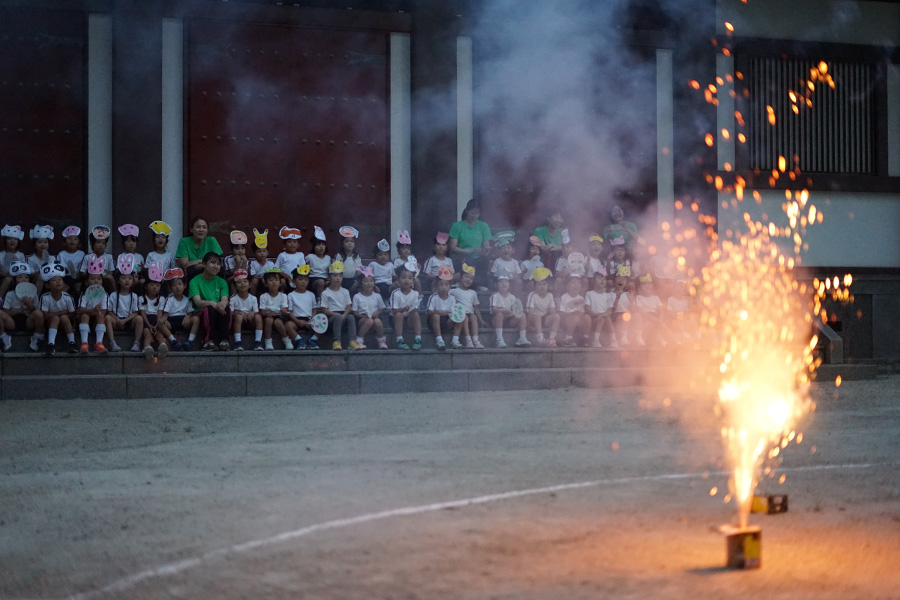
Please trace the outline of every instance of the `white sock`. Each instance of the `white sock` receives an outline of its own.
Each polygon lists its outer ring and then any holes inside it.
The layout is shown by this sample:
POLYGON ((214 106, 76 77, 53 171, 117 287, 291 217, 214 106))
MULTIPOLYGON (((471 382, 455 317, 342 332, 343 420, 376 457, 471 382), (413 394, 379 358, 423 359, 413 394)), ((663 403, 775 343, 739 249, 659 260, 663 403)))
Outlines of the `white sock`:
POLYGON ((503 331, 502 326, 501 328, 497 328, 495 329, 496 337, 499 340, 503 338, 503 331))
POLYGON ((42 331, 41 333, 34 333, 33 335, 34 339, 38 341, 42 341, 44 339, 45 335, 42 331))
POLYGON ((58 332, 58 330, 54 328, 50 328, 49 330, 48 328, 48 343, 51 344, 55 344, 56 337, 58 332))
POLYGON ((403 342, 404 340, 403 336, 401 335, 396 337, 396 342, 403 342))
POLYGON ((441 343, 445 342, 444 341, 442 336, 438 335, 437 337, 436 335, 436 342, 441 343))
POLYGON ((176 339, 174 335, 170 334, 168 338, 168 342, 169 341, 173 343, 177 340, 176 339))
POLYGON ((538 342, 542 342, 544 339, 544 334, 542 333, 538 333, 536 336, 536 338, 538 342))
POLYGON ((4 342, 9 342, 10 340, 10 336, 5 332, 1 334, 0 335, 0 339, 1 337, 4 342))
POLYGON ((527 334, 525 330, 521 330, 520 332, 519 330, 519 339, 522 340, 527 340, 527 334))
POLYGON ((594 340, 595 342, 599 342, 600 338, 600 333, 598 332, 594 332, 594 340))
POLYGON ((551 340, 555 340, 557 336, 556 332, 551 332, 549 335, 549 339, 551 340))
POLYGON ((255 341, 257 342, 262 341, 263 331, 261 330, 255 330, 255 341))
POLYGON ((238 333, 234 333, 233 335, 235 343, 239 343, 238 344, 242 342, 242 335, 239 331, 238 333))
POLYGON ((193 342, 196 338, 196 334, 192 332, 192 333, 189 334, 188 340, 189 342, 193 342))
POLYGON ((473 340, 471 336, 466 336, 465 339, 466 343, 474 341, 473 340))
POLYGON ((358 344, 363 345, 364 343, 364 339, 361 337, 357 336, 356 340, 358 344))
POLYGON ((75 337, 74 333, 75 332, 66 334, 67 338, 67 339, 70 343, 75 341, 75 337))
POLYGON ((88 343, 88 339, 90 331, 90 326, 86 323, 79 324, 79 329, 81 340, 81 342, 85 344, 88 343))
POLYGON ((106 328, 105 324, 97 324, 95 327, 96 342, 101 342, 106 332, 106 328))

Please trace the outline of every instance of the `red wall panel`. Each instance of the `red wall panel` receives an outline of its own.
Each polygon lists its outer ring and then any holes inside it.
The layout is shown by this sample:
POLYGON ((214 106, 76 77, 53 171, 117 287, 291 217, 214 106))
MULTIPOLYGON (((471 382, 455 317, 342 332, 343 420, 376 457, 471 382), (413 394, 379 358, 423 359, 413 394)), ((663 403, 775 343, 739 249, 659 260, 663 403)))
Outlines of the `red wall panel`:
POLYGON ((312 29, 272 25, 223 23, 197 20, 190 23, 189 42, 186 188, 188 196, 186 220, 195 215, 205 216, 225 249, 229 229, 269 229, 273 250, 281 249, 276 231, 284 224, 305 230, 301 248, 305 253, 315 224, 329 232, 329 252, 334 254, 339 238, 335 232, 341 225, 352 224, 361 231, 360 248, 366 252, 378 239, 388 235, 390 195, 389 185, 388 42, 386 33, 312 29))
MULTIPOLYGON (((85 74, 86 25, 83 13, 72 11, 51 11, 4 7, 0 12, 3 29, 0 37, 0 177, 0 221, 19 224, 26 229, 37 223, 54 225, 58 230, 73 222, 83 226, 86 210, 85 187, 85 74)), ((58 236, 50 248, 55 251, 61 244, 58 236)))

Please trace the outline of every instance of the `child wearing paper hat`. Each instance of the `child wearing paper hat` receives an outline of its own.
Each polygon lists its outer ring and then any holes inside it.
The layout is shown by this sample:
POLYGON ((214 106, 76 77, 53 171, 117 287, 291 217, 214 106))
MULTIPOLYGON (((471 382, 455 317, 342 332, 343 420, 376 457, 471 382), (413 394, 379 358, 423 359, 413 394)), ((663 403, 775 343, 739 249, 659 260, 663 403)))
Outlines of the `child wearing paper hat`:
POLYGON ((474 308, 479 304, 477 293, 473 287, 476 274, 476 268, 463 262, 458 286, 449 292, 463 308, 466 316, 462 322, 456 324, 451 344, 451 348, 458 349, 464 347, 468 349, 477 348, 485 348, 479 339, 479 324, 484 325, 479 309, 474 308), (460 334, 464 336, 465 346, 459 342, 460 334))
MULTIPOLYGON (((64 249, 57 254, 56 260, 61 263, 66 267, 67 273, 64 279, 67 289, 74 297, 80 295, 81 284, 79 277, 79 269, 85 256, 84 251, 80 248, 81 244, 81 229, 73 224, 64 228, 61 234, 64 239, 64 249)), ((40 279, 38 274, 37 279, 40 279)))
POLYGON ((438 232, 435 237, 433 245, 432 256, 426 261, 422 269, 420 276, 424 283, 426 288, 434 290, 438 277, 439 269, 444 266, 448 267, 453 275, 454 273, 453 260, 448 256, 448 248, 449 234, 444 232, 438 232))
POLYGON ((88 265, 91 260, 103 259, 103 286, 109 294, 116 289, 116 283, 113 274, 116 267, 116 263, 112 255, 106 251, 110 231, 109 227, 103 225, 99 225, 92 228, 89 237, 92 252, 84 257, 79 268, 79 277, 83 284, 86 279, 88 274, 88 265))
MULTIPOLYGON (((408 230, 398 230, 396 246, 397 256, 393 259, 394 271, 393 283, 390 287, 391 292, 399 287, 398 278, 400 272, 408 262, 412 261, 414 264, 418 265, 417 259, 412 255, 411 246, 411 238, 408 230)), ((417 277, 413 281, 413 289, 421 294, 421 285, 417 277)), ((416 277, 420 269, 416 268, 416 277)))
POLYGON ((299 251, 299 246, 302 235, 299 229, 297 229, 285 226, 280 229, 279 236, 283 241, 283 250, 278 256, 274 266, 282 271, 283 290, 289 292, 293 286, 291 274, 300 266, 306 264, 306 258, 303 253, 299 251))
POLYGON ((249 273, 249 263, 247 255, 247 243, 248 239, 245 232, 238 230, 232 230, 229 235, 231 254, 225 257, 223 261, 222 276, 229 285, 230 291, 234 292, 234 273, 238 270, 242 270, 249 273))
POLYGON ((353 226, 345 225, 340 228, 339 232, 341 236, 341 247, 334 257, 335 261, 339 260, 344 264, 345 276, 342 285, 354 296, 359 286, 359 281, 357 276, 358 270, 362 265, 362 259, 356 249, 356 243, 359 233, 353 226))
POLYGON ((172 229, 167 223, 160 221, 153 221, 149 227, 153 233, 152 243, 154 249, 146 255, 146 264, 149 265, 152 261, 160 264, 164 273, 169 270, 175 267, 175 263, 174 254, 168 250, 168 244, 172 229))
POLYGON ((139 234, 139 228, 133 224, 126 224, 118 227, 124 251, 116 257, 117 265, 119 260, 123 256, 130 256, 133 266, 133 272, 135 279, 135 291, 140 295, 143 291, 143 286, 145 279, 142 273, 145 266, 144 256, 137 252, 137 246, 139 234))
POLYGON ((28 296, 24 295, 20 297, 17 291, 18 284, 28 283, 33 271, 28 263, 21 261, 16 261, 10 264, 10 274, 13 278, 10 289, 5 295, 0 312, 0 329, 3 333, 2 349, 4 352, 10 349, 11 343, 8 332, 31 330, 33 331, 30 342, 30 349, 34 352, 39 351, 39 344, 44 338, 44 322, 43 315, 38 308, 37 297, 28 296))
POLYGON ((332 350, 342 350, 341 338, 343 329, 346 328, 350 350, 357 350, 362 349, 356 339, 356 318, 351 314, 352 304, 349 291, 342 287, 343 273, 343 263, 336 261, 329 266, 328 288, 323 289, 320 300, 320 307, 322 311, 328 318, 329 328, 332 332, 332 350))
POLYGON ((65 267, 58 263, 48 263, 41 268, 41 275, 46 285, 47 291, 41 295, 39 309, 43 315, 45 324, 48 328, 47 346, 44 353, 51 357, 55 352, 56 338, 60 328, 66 334, 69 353, 77 353, 78 349, 76 345, 72 323, 72 319, 75 308, 73 300, 69 294, 64 291, 64 283, 65 267))
POLYGON ((376 245, 373 251, 375 258, 369 265, 373 270, 373 274, 376 286, 385 302, 388 298, 390 293, 390 287, 393 280, 394 271, 394 267, 390 260, 390 244, 386 239, 382 239, 376 245))
POLYGON ((332 258, 327 255, 327 245, 325 233, 320 226, 314 226, 315 233, 311 243, 312 253, 306 256, 306 262, 310 267, 310 288, 316 295, 320 299, 323 290, 325 289, 328 277, 328 270, 332 262, 332 258))
POLYGON ((52 262, 57 262, 57 258, 49 253, 49 243, 55 236, 53 227, 49 225, 41 226, 37 225, 29 231, 29 236, 33 241, 34 252, 26 257, 26 260, 32 268, 35 274, 33 283, 36 285, 38 293, 42 292, 43 283, 42 279, 37 275, 43 265, 52 262))
POLYGON ((549 278, 553 276, 549 268, 543 267, 536 267, 532 274, 535 289, 527 297, 525 307, 529 328, 536 333, 538 346, 554 348, 557 346, 556 339, 560 318, 553 295, 550 292, 550 283, 549 278), (545 329, 549 329, 549 335, 546 340, 544 334, 545 329))
POLYGON ((0 297, 2 297, 10 286, 13 278, 9 275, 9 267, 13 261, 25 261, 25 256, 19 249, 20 242, 24 239, 24 233, 19 225, 5 225, 0 232, 3 238, 3 251, 0 255, 0 297))

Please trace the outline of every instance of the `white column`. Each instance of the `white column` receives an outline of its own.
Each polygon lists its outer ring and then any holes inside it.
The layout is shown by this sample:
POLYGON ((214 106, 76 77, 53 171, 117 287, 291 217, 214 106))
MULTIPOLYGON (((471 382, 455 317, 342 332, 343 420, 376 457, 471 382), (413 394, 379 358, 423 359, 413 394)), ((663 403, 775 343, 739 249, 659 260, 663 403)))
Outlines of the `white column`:
POLYGON ((457 37, 457 207, 456 216, 460 215, 466 204, 474 195, 474 161, 473 138, 473 50, 471 37, 457 37))
POLYGON ((893 64, 888 64, 887 75, 887 95, 888 117, 887 121, 888 137, 888 175, 894 177, 900 176, 900 66, 893 64))
POLYGON ((114 227, 112 220, 112 66, 112 20, 109 14, 90 14, 88 20, 88 92, 87 179, 88 229, 100 224, 114 227))
POLYGON ((161 219, 173 228, 171 239, 177 241, 181 237, 183 226, 184 199, 183 194, 183 122, 184 114, 183 81, 183 45, 184 27, 181 19, 165 18, 162 22, 162 139, 161 172, 162 182, 161 219))
POLYGON ((408 33, 392 33, 390 37, 390 160, 391 178, 390 225, 391 229, 387 237, 390 242, 398 229, 410 230, 411 225, 411 85, 410 38, 408 33))
POLYGON ((734 64, 733 57, 718 54, 716 62, 717 77, 722 79, 723 84, 716 83, 718 91, 716 96, 718 100, 717 113, 717 130, 714 134, 716 142, 718 170, 725 170, 726 162, 734 171, 735 165, 735 140, 736 136, 735 125, 735 102, 730 93, 734 88, 733 80, 729 81, 734 75, 734 64), (723 137, 723 129, 729 133, 729 140, 723 137))
POLYGON ((673 222, 675 217, 674 202, 674 160, 673 156, 674 132, 673 67, 673 54, 671 50, 659 49, 657 53, 657 198, 658 223, 673 222))

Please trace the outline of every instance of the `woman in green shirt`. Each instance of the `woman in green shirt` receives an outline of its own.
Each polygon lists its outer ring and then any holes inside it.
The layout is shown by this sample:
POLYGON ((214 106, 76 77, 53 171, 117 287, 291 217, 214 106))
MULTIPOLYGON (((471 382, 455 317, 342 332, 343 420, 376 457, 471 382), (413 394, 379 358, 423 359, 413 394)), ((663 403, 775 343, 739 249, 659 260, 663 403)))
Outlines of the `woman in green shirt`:
POLYGON ((467 204, 462 214, 462 219, 451 226, 449 234, 449 243, 448 248, 454 261, 454 267, 457 273, 461 273, 461 266, 463 262, 476 268, 475 279, 477 284, 482 287, 487 280, 487 272, 489 267, 490 247, 490 242, 493 238, 489 226, 484 222, 479 220, 481 213, 481 203, 475 199, 471 199, 467 204))
POLYGON ((539 227, 535 229, 533 235, 541 240, 541 255, 543 264, 553 267, 561 254, 562 244, 563 244, 562 233, 564 226, 564 221, 562 213, 557 210, 552 210, 547 216, 546 225, 539 227))
POLYGON ((215 238, 208 235, 209 226, 207 220, 201 217, 195 217, 190 223, 190 235, 181 239, 178 244, 175 256, 176 264, 185 271, 185 282, 188 283, 190 279, 203 271, 202 260, 207 253, 214 252, 221 256, 223 252, 218 242, 215 238))
POLYGON ((627 252, 631 252, 634 243, 638 236, 638 230, 634 223, 625 221, 624 210, 618 205, 614 205, 610 208, 609 215, 611 223, 605 226, 602 233, 604 239, 608 242, 615 238, 622 237, 625 241, 625 247, 627 252))

